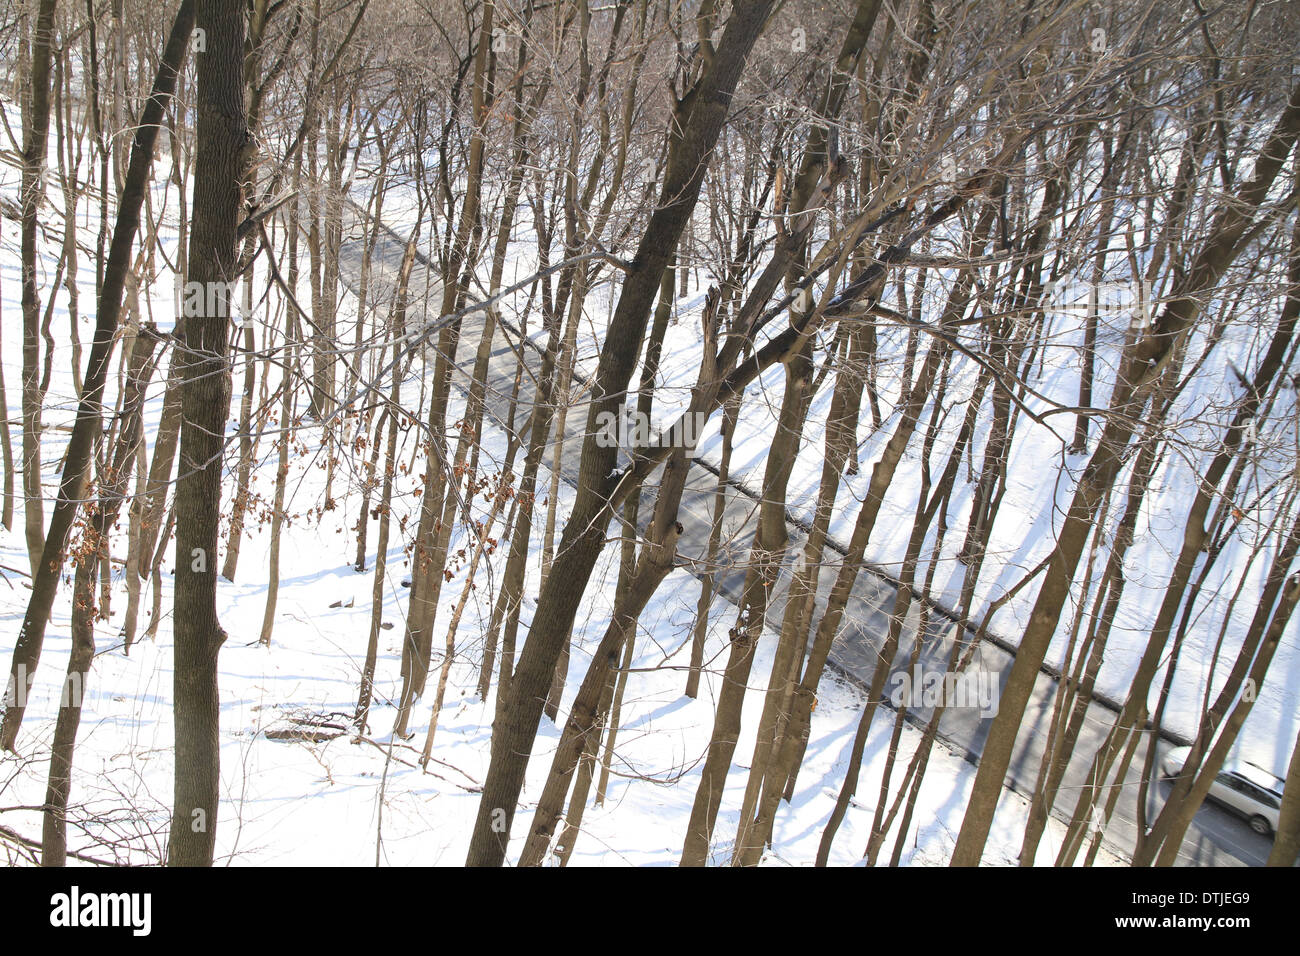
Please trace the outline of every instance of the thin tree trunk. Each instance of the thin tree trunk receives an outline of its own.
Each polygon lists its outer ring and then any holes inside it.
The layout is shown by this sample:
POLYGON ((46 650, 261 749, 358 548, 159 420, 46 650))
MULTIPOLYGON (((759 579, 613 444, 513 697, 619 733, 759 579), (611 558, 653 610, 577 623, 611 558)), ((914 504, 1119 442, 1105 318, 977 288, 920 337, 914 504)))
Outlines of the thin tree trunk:
POLYGON ((257 445, 253 432, 253 407, 257 376, 255 330, 252 318, 253 298, 253 278, 250 274, 245 276, 243 285, 244 313, 241 317, 242 331, 244 374, 240 405, 239 430, 239 455, 236 476, 236 485, 231 504, 230 525, 221 573, 223 579, 234 582, 241 548, 245 516, 248 504, 252 467, 257 445))
POLYGON ((813 343, 811 339, 786 366, 786 384, 764 475, 759 521, 737 620, 730 633, 730 649, 714 719, 714 727, 692 809, 681 859, 681 866, 704 866, 707 861, 709 846, 741 726, 741 718, 754 652, 766 623, 767 608, 784 561, 788 540, 785 503, 788 483, 798 451, 809 401, 813 374, 812 353, 813 343))
POLYGON ((555 565, 539 600, 530 636, 511 683, 509 699, 492 735, 492 755, 467 858, 469 865, 500 865, 504 858, 509 831, 545 698, 563 642, 567 638, 582 592, 604 542, 608 502, 617 481, 610 478, 617 449, 599 447, 594 438, 600 414, 614 412, 631 376, 664 267, 678 242, 693 209, 741 69, 771 10, 771 0, 739 0, 733 7, 723 38, 703 77, 677 110, 683 127, 670 152, 660 194, 664 198, 651 217, 623 286, 607 336, 597 374, 582 455, 578 498, 564 532, 555 565))
MULTIPOLYGON (((267 596, 259 638, 260 645, 269 646, 273 633, 280 586, 280 562, 283 527, 286 515, 284 505, 287 488, 290 441, 296 422, 296 383, 299 373, 301 328, 294 303, 289 302, 285 311, 285 365, 281 384, 280 429, 277 441, 277 466, 272 508, 268 562, 267 596)), ((301 204, 294 199, 288 214, 287 238, 288 274, 286 280, 288 293, 296 296, 300 269, 298 258, 301 204)), ((302 159, 300 154, 295 160, 293 183, 295 198, 301 182, 302 159)))
POLYGON ((0 508, 0 522, 6 530, 12 530, 15 492, 15 469, 9 417, 8 395, 4 380, 3 361, 0 359, 0 452, 3 456, 4 475, 3 480, 3 502, 0 508))
POLYGON ((33 583, 33 589, 14 650, 6 700, 8 704, 0 731, 0 749, 14 750, 25 707, 25 699, 33 681, 63 562, 67 539, 84 492, 94 440, 100 429, 100 411, 111 354, 114 346, 125 281, 164 104, 174 88, 176 75, 187 49, 194 16, 193 0, 183 0, 169 38, 132 146, 130 166, 121 198, 98 308, 95 333, 87 363, 83 392, 67 451, 59 493, 33 583))
POLYGON ((74 576, 72 619, 72 647, 55 729, 43 818, 42 865, 63 866, 66 861, 66 820, 77 731, 95 649, 94 634, 94 580, 100 561, 101 545, 107 550, 109 532, 114 526, 125 496, 141 438, 141 412, 146 388, 154 370, 153 354, 160 337, 149 327, 134 336, 122 406, 122 427, 110 465, 102 476, 98 498, 93 504, 85 542, 74 576))
POLYGON ((1289 102, 1259 156, 1252 179, 1219 209, 1205 243, 1149 334, 1139 337, 1122 358, 1110 406, 1117 414, 1106 422, 1097 447, 1081 477, 1058 536, 1047 571, 1001 697, 998 712, 992 724, 952 858, 952 865, 974 866, 980 862, 1011 756, 1016 734, 1038 672, 1052 638, 1093 519, 1100 502, 1117 475, 1134 428, 1155 381, 1171 357, 1174 345, 1202 312, 1204 290, 1213 288, 1233 260, 1240 254, 1253 211, 1261 205, 1300 132, 1300 87, 1293 89, 1289 102))
POLYGON ((30 64, 27 78, 29 93, 23 112, 24 126, 23 165, 21 179, 21 248, 23 333, 22 400, 22 465, 26 540, 34 580, 40 570, 45 532, 41 470, 41 390, 39 382, 40 344, 40 301, 36 270, 38 217, 43 199, 50 111, 50 79, 56 0, 41 0, 35 16, 30 45, 30 64))
MULTIPOLYGON (((432 635, 451 530, 451 518, 459 491, 459 474, 450 466, 446 433, 446 418, 453 368, 460 336, 461 321, 456 319, 439 332, 428 424, 431 455, 427 456, 421 515, 412 556, 411 591, 402 660, 403 683, 393 732, 405 737, 412 704, 424 691, 432 650, 432 635)), ((454 313, 468 288, 468 272, 472 267, 471 238, 478 221, 484 168, 487 66, 491 45, 494 4, 486 2, 476 48, 473 87, 473 124, 466 189, 451 254, 442 275, 441 315, 454 313)), ((464 440, 458 443, 457 457, 462 463, 467 449, 464 440)))
MULTIPOLYGON (((377 662, 379 633, 382 623, 387 564, 387 554, 391 522, 391 506, 398 433, 402 374, 400 361, 394 368, 389 404, 384 411, 388 424, 383 487, 378 512, 379 523, 373 579, 371 621, 356 713, 358 733, 365 734, 369 710, 372 703, 374 679, 377 662)), ((418 224, 408 240, 398 278, 396 296, 390 327, 396 357, 400 337, 405 334, 410 279, 418 243, 418 224)))

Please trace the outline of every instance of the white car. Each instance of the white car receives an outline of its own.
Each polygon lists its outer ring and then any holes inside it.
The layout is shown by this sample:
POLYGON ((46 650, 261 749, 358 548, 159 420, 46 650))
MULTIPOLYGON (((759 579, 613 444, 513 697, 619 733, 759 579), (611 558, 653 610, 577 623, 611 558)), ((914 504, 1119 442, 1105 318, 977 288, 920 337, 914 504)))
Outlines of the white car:
MULTIPOLYGON (((1226 762, 1210 788, 1208 798, 1245 818, 1253 830, 1262 835, 1270 835, 1276 831, 1279 820, 1283 781, 1266 771, 1244 761, 1226 762)), ((1191 752, 1191 747, 1179 747, 1169 751, 1162 760, 1161 767, 1167 779, 1180 775, 1191 752)))

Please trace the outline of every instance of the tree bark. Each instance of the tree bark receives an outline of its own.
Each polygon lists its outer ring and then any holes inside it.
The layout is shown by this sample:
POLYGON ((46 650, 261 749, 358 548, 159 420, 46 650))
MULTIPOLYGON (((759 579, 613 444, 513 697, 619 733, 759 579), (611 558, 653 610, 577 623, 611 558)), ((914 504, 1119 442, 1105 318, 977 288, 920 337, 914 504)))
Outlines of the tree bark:
MULTIPOLYGON (((179 480, 176 495, 176 551, 174 597, 175 663, 173 681, 175 729, 175 782, 168 865, 210 866, 213 858, 218 811, 220 772, 217 657, 225 636, 216 614, 217 555, 220 517, 223 440, 230 401, 230 368, 227 350, 228 295, 204 295, 204 306, 186 322, 183 349, 179 480)), ((203 289, 228 288, 238 269, 237 233, 247 140, 243 94, 244 4, 238 0, 198 0, 196 23, 206 34, 206 50, 197 57, 197 146, 189 257, 191 282, 203 289)))
POLYGON ((40 572, 45 537, 40 445, 42 391, 39 380, 40 344, 40 299, 36 272, 38 215, 44 194, 50 109, 50 77, 56 0, 41 0, 36 13, 31 39, 30 65, 27 78, 30 94, 23 111, 24 127, 23 166, 21 176, 21 250, 23 332, 22 367, 22 472, 25 501, 25 532, 33 578, 40 572))

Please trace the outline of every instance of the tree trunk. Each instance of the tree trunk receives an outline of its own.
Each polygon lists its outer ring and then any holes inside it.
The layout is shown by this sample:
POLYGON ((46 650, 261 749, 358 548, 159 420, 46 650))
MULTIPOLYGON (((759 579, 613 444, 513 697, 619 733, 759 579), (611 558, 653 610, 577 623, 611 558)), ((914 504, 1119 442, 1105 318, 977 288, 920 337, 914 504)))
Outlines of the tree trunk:
MULTIPOLYGON (((173 684, 175 715, 175 782, 168 865, 210 866, 213 860, 219 796, 219 711, 216 658, 226 636, 216 616, 216 589, 223 441, 230 400, 230 366, 227 352, 228 296, 204 294, 204 306, 186 322, 182 371, 182 423, 180 437, 180 472, 176 495, 176 553, 174 595, 175 666, 173 684)), ((238 255, 237 234, 244 167, 241 155, 247 144, 243 91, 244 5, 240 0, 199 0, 196 23, 206 33, 206 49, 197 59, 197 144, 189 259, 190 282, 205 290, 228 287, 236 278, 238 255)))
POLYGON ((184 0, 179 10, 154 81, 152 94, 144 109, 132 148, 130 164, 118 211, 97 312, 97 320, 77 415, 68 445, 59 493, 33 583, 32 595, 14 649, 4 721, 0 731, 0 749, 14 750, 28 692, 34 677, 64 558, 64 552, 75 515, 84 494, 93 444, 100 427, 100 411, 111 354, 114 347, 126 276, 164 104, 174 90, 177 72, 187 50, 194 16, 193 0, 184 0))
POLYGON ((1175 340, 1185 334, 1202 310, 1204 290, 1212 288, 1239 253, 1254 210, 1261 205, 1300 132, 1300 87, 1294 88, 1287 106, 1260 154, 1252 180, 1219 209, 1206 242, 1152 329, 1127 349, 1120 366, 1110 407, 1118 414, 1108 420, 1095 451, 1081 477, 1051 555, 1051 559, 992 724, 952 858, 952 865, 975 866, 981 859, 1021 720, 1039 669, 1052 638, 1096 510, 1118 472, 1133 431, 1152 386, 1172 354, 1175 340))
POLYGON ((734 5, 723 38, 704 76, 677 108, 682 130, 670 151, 659 203, 648 224, 626 278, 607 335, 595 381, 581 461, 578 496, 536 611, 530 636, 511 683, 509 700, 492 734, 492 755, 467 859, 469 865, 500 865, 504 858, 509 831, 544 701, 564 641, 568 635, 585 585, 604 542, 609 500, 617 482, 611 478, 617 449, 600 447, 594 439, 602 413, 614 412, 632 374, 662 273, 697 201, 710 156, 728 112, 728 106, 745 61, 771 10, 771 0, 742 0, 734 5))
POLYGON ((27 79, 30 92, 23 111, 24 127, 23 164, 21 178, 21 248, 23 336, 22 393, 22 471, 25 502, 25 532, 33 579, 41 569, 45 531, 41 474, 41 406, 42 390, 39 383, 40 344, 40 301, 36 271, 38 218, 44 195, 50 110, 50 77, 56 0, 40 0, 31 35, 30 67, 27 79))
POLYGON ((76 737, 95 649, 94 634, 95 613, 93 587, 102 549, 107 553, 109 533, 115 524, 123 502, 142 436, 141 413, 146 389, 154 369, 153 353, 160 338, 151 327, 146 327, 134 337, 129 360, 129 373, 122 404, 122 428, 109 465, 101 479, 98 499, 92 505, 84 545, 75 571, 72 616, 72 647, 55 730, 43 819, 42 862, 45 866, 63 866, 66 860, 66 820, 76 737))
POLYGON ((1272 849, 1266 864, 1271 867, 1292 867, 1300 857, 1300 738, 1298 738, 1290 759, 1279 817, 1279 822, 1272 849))

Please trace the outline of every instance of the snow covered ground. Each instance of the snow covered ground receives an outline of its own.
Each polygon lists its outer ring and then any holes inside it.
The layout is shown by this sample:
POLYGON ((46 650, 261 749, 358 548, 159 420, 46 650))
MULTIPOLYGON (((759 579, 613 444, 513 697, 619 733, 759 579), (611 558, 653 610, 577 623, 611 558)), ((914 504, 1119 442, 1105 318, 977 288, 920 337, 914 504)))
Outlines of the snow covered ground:
MULTIPOLYGON (((371 575, 352 569, 361 486, 360 462, 341 462, 331 490, 338 507, 324 511, 325 462, 319 429, 303 426, 291 464, 278 605, 271 648, 257 645, 266 598, 268 531, 251 513, 235 582, 218 586, 219 613, 229 638, 221 653, 222 801, 217 853, 221 863, 335 865, 462 863, 487 764, 494 697, 481 701, 474 691, 484 629, 503 562, 481 570, 463 618, 443 712, 430 715, 432 692, 415 705, 409 742, 391 739, 408 571, 400 523, 413 532, 418 514, 417 478, 423 463, 400 475, 385 592, 376 693, 365 740, 346 733, 328 740, 274 739, 302 721, 343 725, 355 706, 370 620, 371 575), (436 715, 437 733, 428 773, 415 765, 430 720, 436 715)), ((586 813, 573 864, 671 865, 678 859, 711 727, 719 675, 709 672, 697 701, 682 694, 699 582, 680 569, 667 579, 643 615, 608 797, 586 813)), ((70 814, 70 846, 97 858, 143 863, 161 860, 172 798, 170 552, 157 637, 124 653, 117 635, 125 602, 121 564, 115 564, 113 615, 97 627, 97 651, 78 742, 70 814)), ((841 783, 863 699, 857 689, 825 679, 795 802, 779 811, 769 863, 809 864, 841 783)), ((1022 421, 1008 495, 994 532, 991 561, 1006 574, 986 573, 977 594, 976 612, 1040 559, 1050 544, 1054 502, 1068 497, 1069 487, 1042 480, 1041 463, 1061 457, 1058 439, 1022 421)), ((66 586, 57 599, 34 692, 19 741, 20 755, 0 756, 0 825, 37 836, 57 700, 67 661, 70 597, 66 586)), ((975 767, 940 746, 932 757, 901 861, 920 865, 945 863, 961 819, 975 767)), ((1291 629, 1246 731, 1248 755, 1281 772, 1295 736, 1300 663, 1291 629)), ((45 417, 43 482, 51 500, 75 404, 65 294, 58 291, 54 309, 55 351, 45 417)), ((882 708, 864 762, 857 795, 835 844, 832 863, 855 863, 865 847, 894 713, 882 708)), ((716 833, 715 859, 727 860, 775 639, 769 632, 760 644, 739 742, 716 833)), ((0 243, 3 355, 9 416, 18 422, 21 314, 17 223, 4 219, 0 243)), ((1187 488, 1185 467, 1155 492, 1128 564, 1144 582, 1158 586, 1170 559, 1161 534, 1175 526, 1187 488)), ((609 615, 619 547, 613 542, 602 555, 576 623, 564 713, 609 615)), ((684 399, 697 369, 692 358, 702 289, 693 284, 667 339, 656 417, 671 418, 674 387, 684 399)), ((756 485, 782 384, 778 369, 752 385, 742 418, 733 469, 756 485)), ((0 651, 7 661, 29 594, 20 502, 13 529, 0 533, 0 651)), ((1105 693, 1121 696, 1154 608, 1132 586, 1099 683, 1105 693)), ((900 558, 910 522, 919 470, 910 456, 886 503, 868 557, 886 569, 900 558)), ((1168 723, 1184 723, 1201 696, 1218 628, 1205 628, 1185 651, 1168 723)), ((791 508, 810 512, 820 468, 827 390, 817 399, 791 484, 791 508)), ((863 424, 859 475, 847 479, 833 533, 846 540, 875 455, 891 429, 890 420, 873 436, 863 424)), ((1018 852, 1026 802, 1008 793, 989 838, 986 863, 1011 863, 1018 852)), ((543 719, 514 833, 523 834, 559 732, 543 719)), ((723 661, 735 608, 720 599, 713 606, 706 662, 723 661)), ((589 363, 606 317, 608 286, 594 292, 578 352, 589 363)), ((165 331, 175 313, 173 280, 163 271, 149 292, 153 317, 165 331)), ((270 499, 275 467, 273 434, 260 440, 253 492, 270 499)), ((995 618, 993 630, 1014 644, 1033 589, 995 618)), ((83 259, 80 338, 88 344, 93 320, 94 273, 83 259)), ((463 569, 442 590, 434 647, 465 585, 463 569)), ((50 239, 43 244, 43 298, 53 274, 59 195, 51 192, 50 239)), ((1064 348, 1042 387, 1066 396, 1073 380, 1064 348)), ((948 595, 961 585, 951 535, 937 586, 948 595)), ((522 637, 538 590, 539 538, 530 555, 522 637)), ((151 449, 162 402, 161 374, 149 392, 145 432, 151 449)), ((489 428, 483 448, 489 474, 504 453, 504 437, 489 428)), ((532 239, 521 226, 520 250, 507 274, 527 275, 532 239)), ((894 785, 921 735, 905 727, 894 785)), ((1061 830, 1054 820, 1039 850, 1043 863, 1054 858, 1061 830)), ((175 189, 155 186, 154 201, 176 211, 175 189)), ((13 199, 18 173, 6 165, 0 192, 13 199)), ((416 430, 404 436, 398 460, 412 462, 416 430)), ((702 455, 717 455, 716 422, 705 436, 702 455)), ((386 204, 395 228, 401 229, 400 195, 386 204)), ((1240 629, 1229 628, 1222 654, 1231 654, 1240 629)), ((125 525, 112 544, 115 556, 125 552, 125 525)), ((227 459, 229 494, 236 444, 227 459)), ((570 489, 561 486, 561 520, 570 489)), ((466 543, 458 527, 451 549, 466 543)), ((418 394, 414 377, 403 394, 418 394)))
MULTIPOLYGON (((481 701, 473 689, 490 600, 484 574, 460 624, 457 655, 427 774, 416 765, 430 717, 428 699, 416 704, 411 741, 393 741, 390 733, 398 690, 406 563, 401 542, 389 554, 383 631, 370 736, 360 743, 349 733, 321 742, 273 739, 274 732, 301 728, 294 718, 342 725, 355 707, 369 624, 371 577, 351 567, 357 493, 338 493, 343 471, 335 479, 336 510, 316 513, 325 486, 317 433, 305 428, 291 478, 289 511, 300 515, 285 531, 281 588, 272 647, 257 645, 266 596, 267 529, 253 527, 243 545, 238 582, 219 584, 219 613, 229 637, 221 653, 223 799, 218 834, 219 860, 236 864, 385 865, 462 863, 486 767, 494 697, 481 701)), ((709 672, 698 700, 683 696, 687 651, 699 583, 682 569, 671 574, 644 614, 606 805, 587 811, 572 864, 671 865, 677 860, 711 726, 718 675, 709 672)), ((73 787, 71 844, 93 856, 143 863, 160 860, 169 815, 172 766, 170 593, 166 594, 156 640, 135 645, 126 656, 116 635, 123 604, 119 567, 114 617, 97 628, 98 655, 87 688, 73 787)), ((815 713, 811 745, 795 803, 779 816, 770 863, 810 863, 838 790, 863 701, 857 689, 828 680, 815 713)), ((0 807, 41 804, 59 688, 66 668, 70 609, 66 588, 56 607, 19 747, 22 757, 0 759, 0 807)), ((936 748, 908 837, 903 862, 942 864, 955 837, 975 767, 942 747, 936 748)), ((856 862, 865 847, 893 712, 883 709, 864 763, 859 795, 842 828, 831 862, 856 862)), ((618 547, 614 543, 602 556, 575 632, 579 640, 570 664, 566 708, 610 613, 618 547)), ((1025 802, 1008 796, 986 858, 991 862, 1013 862, 1025 802)), ((772 634, 760 644, 737 761, 748 759, 774 641, 772 634)), ((29 594, 23 575, 7 570, 0 591, 0 621, 9 651, 29 594)), ((718 828, 717 859, 725 862, 746 773, 738 761, 730 777, 718 828)), ((524 791, 524 813, 540 789, 559 730, 544 719, 524 791)), ((721 600, 713 608, 707 660, 722 659, 735 608, 721 600)), ((20 532, 0 537, 0 564, 19 569, 27 562, 20 532)), ((0 822, 27 835, 40 833, 37 811, 5 809, 0 822)), ((406 476, 393 519, 417 518, 416 479, 406 476)), ((461 574, 443 590, 438 620, 445 623, 460 594, 461 574)), ((538 585, 538 547, 533 549, 523 617, 526 626, 538 585)), ((267 492, 275 472, 265 444, 256 486, 267 492)), ((921 735, 908 726, 899 759, 905 762, 921 735)), ((500 456, 503 437, 491 433, 485 452, 500 456)), ((46 452, 56 459, 61 433, 52 429, 46 452)), ((17 268, 10 255, 2 267, 6 285, 17 268)), ((6 378, 18 371, 6 355, 6 378)), ((163 563, 168 590, 172 560, 163 563)))
MULTIPOLYGON (((1150 485, 1123 568, 1126 583, 1096 685, 1098 695, 1122 703, 1145 645, 1181 540, 1188 503, 1232 412, 1227 399, 1241 392, 1232 368, 1253 369, 1266 346, 1282 302, 1276 275, 1258 275, 1245 302, 1258 311, 1258 321, 1231 323, 1200 373, 1189 381, 1169 415, 1170 431, 1195 446, 1200 455, 1167 452, 1150 485)), ((1295 408, 1276 408, 1258 434, 1260 472, 1237 496, 1247 515, 1206 581, 1171 686, 1162 725, 1185 738, 1194 736, 1203 704, 1221 690, 1250 622, 1277 539, 1266 532, 1278 490, 1256 502, 1254 495, 1275 481, 1284 489, 1296 461, 1295 408), (1236 596, 1237 578, 1249 560, 1248 580, 1236 596)), ((1016 425, 1003 504, 991 531, 985 564, 975 590, 970 619, 980 621, 990 605, 1035 568, 1049 552, 1088 456, 1067 453, 1075 417, 1061 414, 1038 423, 1021 414, 1016 425)), ((1300 628, 1293 622, 1286 630, 1234 753, 1284 778, 1300 724, 1300 628)), ((873 432, 865 398, 858 423, 858 474, 844 475, 831 526, 832 540, 848 542, 875 463, 894 430, 906 329, 880 326, 882 425, 873 432)), ((701 339, 699 316, 709 284, 718 281, 704 264, 692 272, 687 296, 678 298, 665 340, 651 417, 656 427, 668 427, 686 407, 697 375, 701 339)), ((784 387, 784 370, 777 365, 748 387, 734 438, 730 478, 754 490, 759 489, 784 387)), ((865 556, 869 565, 895 576, 903 558, 921 484, 920 433, 907 449, 884 502, 865 556)), ((1069 309, 1079 291, 1064 278, 1035 389, 1048 400, 1070 407, 1077 404, 1082 330, 1078 311, 1069 309)), ((991 421, 985 409, 972 439, 973 463, 963 459, 948 514, 948 528, 933 585, 933 599, 950 610, 957 605, 966 566, 958 560, 975 486, 969 470, 977 471, 991 421)), ((810 409, 786 498, 791 514, 808 523, 812 518, 824 457, 825 418, 831 402, 832 378, 828 376, 810 409)), ((605 283, 591 290, 577 345, 580 370, 593 373, 618 286, 605 283)), ((1016 594, 993 618, 989 631, 1014 648, 1019 642, 1037 594, 1037 582, 1016 594)), ((521 208, 517 246, 504 281, 526 277, 536 264, 535 239, 521 208)), ((977 375, 972 362, 956 363, 948 386, 947 415, 962 416, 977 375)), ((386 199, 385 216, 404 235, 414 202, 399 189, 386 199)), ((1100 342, 1120 342, 1133 312, 1121 307, 1102 319, 1100 342)), ((1113 380, 1112 351, 1099 353, 1093 402, 1103 406, 1113 380)), ((719 414, 701 432, 698 456, 716 465, 720 455, 719 414)), ((1073 603, 1064 613, 1045 663, 1060 668, 1066 653, 1073 603)), ((932 473, 942 467, 957 432, 954 426, 941 430, 931 456, 932 473)), ((942 307, 948 288, 931 281, 925 291, 927 314, 942 307)), ((1149 709, 1154 710, 1165 675, 1164 662, 1153 683, 1149 709)), ((1127 266, 1114 266, 1113 285, 1119 290, 1128 283, 1127 266)), ((1193 337, 1192 356, 1204 347, 1205 328, 1193 337)), ((1082 562, 1072 592, 1076 603, 1082 595, 1082 562)), ((1031 396, 1026 403, 1040 413, 1049 403, 1031 396)), ((922 551, 930 554, 936 529, 932 526, 922 551)), ((1111 529, 1118 523, 1120 504, 1106 518, 1111 529)))

